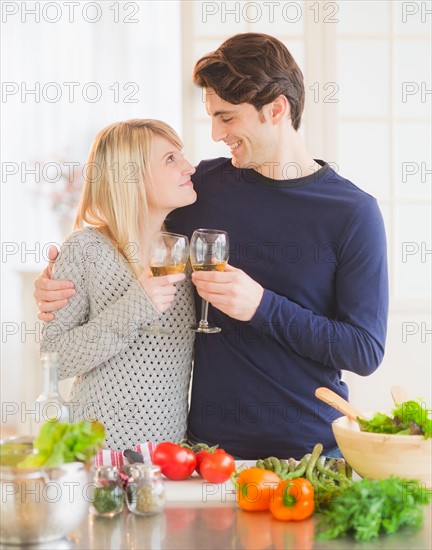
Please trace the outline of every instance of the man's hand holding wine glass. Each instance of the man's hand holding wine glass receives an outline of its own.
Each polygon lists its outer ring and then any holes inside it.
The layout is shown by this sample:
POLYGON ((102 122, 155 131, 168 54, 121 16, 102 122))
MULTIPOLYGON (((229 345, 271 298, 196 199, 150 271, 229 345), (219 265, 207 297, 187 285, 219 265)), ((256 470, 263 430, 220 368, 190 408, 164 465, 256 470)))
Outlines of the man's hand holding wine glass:
POLYGON ((261 301, 264 292, 264 288, 250 277, 243 271, 227 264, 223 272, 211 271, 194 271, 192 274, 192 281, 196 287, 199 295, 213 306, 232 318, 242 321, 248 321, 252 319, 261 301))

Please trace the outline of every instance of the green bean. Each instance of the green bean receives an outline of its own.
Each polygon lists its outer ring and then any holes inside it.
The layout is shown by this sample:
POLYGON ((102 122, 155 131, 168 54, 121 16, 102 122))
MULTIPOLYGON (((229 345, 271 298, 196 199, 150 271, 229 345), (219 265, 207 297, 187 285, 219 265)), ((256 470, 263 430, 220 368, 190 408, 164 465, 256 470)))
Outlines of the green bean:
POLYGON ((308 454, 304 455, 297 466, 297 467, 293 472, 289 472, 285 477, 285 479, 293 479, 301 477, 303 477, 305 473, 308 463, 310 459, 311 455, 309 452, 308 454))
POLYGON ((323 450, 323 445, 319 443, 314 446, 312 453, 305 454, 298 463, 293 457, 285 460, 272 456, 262 459, 257 460, 256 465, 258 468, 265 469, 275 472, 282 480, 288 480, 305 477, 311 482, 317 494, 317 502, 323 501, 329 498, 329 494, 336 492, 342 487, 351 483, 352 473, 351 467, 342 459, 337 460, 333 458, 326 459, 322 454, 323 450))
POLYGON ((321 460, 317 460, 317 468, 320 473, 327 477, 337 481, 341 484, 347 483, 350 481, 345 475, 338 473, 336 473, 330 470, 325 468, 322 461, 321 460))
POLYGON ((288 463, 287 461, 281 459, 280 461, 281 465, 281 472, 280 477, 283 479, 285 479, 286 474, 289 472, 289 468, 288 463))
POLYGON ((333 481, 329 479, 325 480, 322 477, 318 479, 318 482, 316 486, 314 486, 315 490, 319 492, 326 493, 332 493, 338 490, 338 485, 333 481))
POLYGON ((338 472, 339 474, 345 476, 343 477, 347 477, 346 474, 346 464, 344 459, 338 459, 337 462, 337 466, 338 472))
POLYGON ((316 468, 318 471, 318 473, 323 475, 324 478, 324 474, 328 471, 325 468, 325 457, 322 455, 318 457, 316 464, 316 468))
POLYGON ((335 467, 336 469, 336 460, 335 458, 331 458, 327 461, 325 462, 324 467, 328 470, 333 470, 335 467))
POLYGON ((310 480, 311 482, 312 474, 318 458, 321 454, 323 450, 323 446, 321 443, 317 443, 319 444, 316 444, 313 450, 309 461, 307 465, 306 472, 306 478, 310 480))
POLYGON ((270 457, 263 459, 264 467, 264 468, 268 470, 272 470, 273 472, 273 465, 270 459, 270 457))
POLYGON ((289 472, 294 472, 297 466, 297 461, 293 458, 289 458, 288 462, 289 468, 289 472))
POLYGON ((275 457, 270 457, 269 459, 272 465, 272 469, 276 474, 280 476, 281 472, 281 463, 279 459, 275 457))
POLYGON ((320 486, 320 482, 316 473, 315 468, 311 468, 313 469, 306 470, 306 478, 310 481, 314 488, 315 489, 316 489, 320 486))

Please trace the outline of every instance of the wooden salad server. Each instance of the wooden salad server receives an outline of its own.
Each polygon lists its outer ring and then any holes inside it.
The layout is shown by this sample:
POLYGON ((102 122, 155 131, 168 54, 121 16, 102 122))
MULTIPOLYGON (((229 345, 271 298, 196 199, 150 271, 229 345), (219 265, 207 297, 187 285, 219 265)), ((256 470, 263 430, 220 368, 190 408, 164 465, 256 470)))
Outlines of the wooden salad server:
POLYGON ((393 385, 391 389, 391 393, 394 403, 397 404, 405 402, 408 400, 406 388, 400 385, 393 385))
POLYGON ((341 412, 351 419, 357 422, 358 417, 365 419, 366 415, 360 411, 354 406, 350 403, 331 390, 325 387, 319 387, 315 392, 315 396, 319 399, 341 412))

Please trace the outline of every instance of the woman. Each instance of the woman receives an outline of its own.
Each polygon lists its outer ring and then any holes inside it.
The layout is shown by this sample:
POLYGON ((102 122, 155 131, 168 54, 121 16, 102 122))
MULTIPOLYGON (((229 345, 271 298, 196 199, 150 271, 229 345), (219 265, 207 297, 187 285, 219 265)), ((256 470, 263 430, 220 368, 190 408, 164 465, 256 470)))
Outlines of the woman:
POLYGON ((44 325, 41 351, 57 351, 60 356, 59 379, 76 377, 71 392, 74 420, 95 418, 104 424, 106 431, 106 446, 112 449, 124 449, 143 441, 181 440, 186 433, 187 401, 190 377, 194 334, 185 327, 195 321, 192 290, 183 273, 152 278, 148 276, 148 255, 149 245, 171 210, 194 203, 197 197, 190 178, 196 169, 182 156, 182 142, 172 128, 163 122, 147 119, 122 122, 110 125, 96 136, 89 154, 86 177, 74 225, 75 230, 65 241, 54 267, 53 278, 73 280, 77 291, 67 306, 57 312, 55 320, 44 325), (147 328, 156 324, 169 328, 172 335, 158 335, 147 328))

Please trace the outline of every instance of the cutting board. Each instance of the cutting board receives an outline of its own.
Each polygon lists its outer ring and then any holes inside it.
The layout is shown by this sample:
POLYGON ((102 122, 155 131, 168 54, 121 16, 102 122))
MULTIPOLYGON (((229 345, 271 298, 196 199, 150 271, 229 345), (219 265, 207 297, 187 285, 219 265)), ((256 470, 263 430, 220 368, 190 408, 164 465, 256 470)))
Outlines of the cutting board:
MULTIPOLYGON (((231 480, 218 484, 206 482, 199 476, 195 473, 192 477, 186 480, 172 481, 164 478, 167 502, 202 502, 204 505, 206 502, 219 503, 235 503, 235 498, 236 492, 231 480)), ((244 464, 249 467, 256 465, 256 461, 236 461, 236 468, 244 464)))

